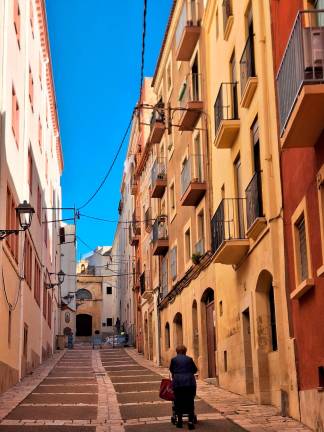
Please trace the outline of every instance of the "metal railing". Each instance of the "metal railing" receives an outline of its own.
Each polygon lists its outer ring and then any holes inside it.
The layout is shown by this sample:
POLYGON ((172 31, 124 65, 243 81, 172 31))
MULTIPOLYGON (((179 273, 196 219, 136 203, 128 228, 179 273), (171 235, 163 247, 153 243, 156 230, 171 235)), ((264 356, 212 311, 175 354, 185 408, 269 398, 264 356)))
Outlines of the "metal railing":
POLYGON ((168 238, 167 216, 158 216, 155 221, 153 225, 153 236, 152 234, 153 243, 157 241, 158 240, 167 240, 168 238))
POLYGON ((164 123, 165 118, 164 111, 164 104, 163 102, 159 102, 153 109, 150 121, 150 129, 152 130, 156 122, 160 122, 164 123))
POLYGON ((166 180, 166 163, 167 159, 165 158, 157 158, 154 162, 152 169, 151 175, 151 179, 152 187, 156 182, 158 180, 166 180))
POLYGON ((244 206, 245 200, 244 198, 224 198, 221 202, 212 218, 211 223, 212 247, 213 252, 217 251, 224 241, 235 239, 242 239, 246 238, 245 233, 244 206))
POLYGON ((223 10, 223 25, 224 31, 225 31, 228 20, 233 14, 232 11, 232 7, 231 0, 223 0, 222 8, 223 10))
POLYGON ((192 155, 187 159, 185 161, 181 173, 181 196, 185 193, 191 183, 199 183, 204 182, 204 174, 203 159, 203 155, 192 155))
POLYGON ((145 223, 145 228, 146 232, 150 232, 152 228, 152 222, 151 211, 151 207, 150 207, 146 210, 145 215, 145 220, 144 225, 145 223))
POLYGON ((176 47, 178 47, 183 33, 186 26, 196 26, 200 25, 199 18, 199 0, 184 0, 184 2, 179 19, 178 24, 176 31, 176 47))
POLYGON ((250 182, 245 191, 246 197, 246 203, 247 225, 247 229, 249 229, 255 220, 259 217, 263 217, 262 189, 261 172, 256 172, 253 176, 250 182))
POLYGON ((298 14, 286 48, 276 79, 279 104, 280 134, 283 134, 292 111, 302 87, 307 84, 320 83, 324 83, 324 10, 310 10, 306 11, 300 11, 298 14))
POLYGON ((215 134, 216 134, 223 120, 238 120, 238 110, 237 87, 237 82, 225 82, 221 84, 215 103, 214 107, 215 127, 215 134))
POLYGON ((197 73, 192 73, 188 74, 181 88, 179 96, 179 102, 180 108, 187 108, 187 103, 190 102, 196 101, 200 101, 200 86, 201 74, 197 73))
POLYGON ((254 41, 254 35, 249 35, 241 57, 240 64, 240 71, 241 91, 241 95, 243 95, 247 82, 250 77, 256 77, 255 68, 255 64, 254 41))
POLYGON ((205 243, 204 238, 202 238, 195 244, 194 253, 201 256, 205 253, 205 243))

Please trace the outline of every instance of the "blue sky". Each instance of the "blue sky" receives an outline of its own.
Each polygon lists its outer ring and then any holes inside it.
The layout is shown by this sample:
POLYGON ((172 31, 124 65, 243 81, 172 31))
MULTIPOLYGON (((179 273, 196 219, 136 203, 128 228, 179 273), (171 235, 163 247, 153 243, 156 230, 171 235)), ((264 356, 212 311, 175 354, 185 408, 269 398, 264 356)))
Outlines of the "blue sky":
MULTIPOLYGON (((123 135, 133 108, 138 98, 140 74, 143 0, 46 0, 48 23, 57 102, 64 159, 64 170, 62 178, 63 207, 81 206, 94 191, 104 176, 123 135)), ((145 63, 144 74, 149 77, 153 74, 171 6, 172 0, 148 0, 145 63)), ((117 208, 120 195, 119 191, 122 173, 124 156, 127 146, 127 141, 115 166, 104 187, 93 201, 83 210, 83 214, 115 220, 118 218, 117 208)), ((98 245, 108 245, 112 243, 116 225, 80 218, 77 227, 77 234, 92 248, 98 245)), ((78 241, 78 258, 90 249, 78 241)), ((65 212, 64 217, 72 216, 70 212, 65 212)))

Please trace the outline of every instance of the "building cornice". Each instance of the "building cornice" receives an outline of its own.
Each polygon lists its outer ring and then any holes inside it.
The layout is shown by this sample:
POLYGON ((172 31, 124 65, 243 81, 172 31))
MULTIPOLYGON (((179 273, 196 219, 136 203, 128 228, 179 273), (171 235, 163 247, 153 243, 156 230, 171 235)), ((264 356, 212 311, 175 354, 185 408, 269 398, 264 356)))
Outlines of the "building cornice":
POLYGON ((59 132, 59 123, 58 118, 54 84, 49 42, 47 22, 46 13, 45 0, 35 0, 36 4, 38 24, 39 28, 40 36, 40 40, 43 58, 46 68, 46 84, 48 92, 49 101, 50 105, 50 110, 56 143, 56 151, 58 159, 58 163, 60 172, 61 174, 63 170, 63 156, 61 142, 59 132))

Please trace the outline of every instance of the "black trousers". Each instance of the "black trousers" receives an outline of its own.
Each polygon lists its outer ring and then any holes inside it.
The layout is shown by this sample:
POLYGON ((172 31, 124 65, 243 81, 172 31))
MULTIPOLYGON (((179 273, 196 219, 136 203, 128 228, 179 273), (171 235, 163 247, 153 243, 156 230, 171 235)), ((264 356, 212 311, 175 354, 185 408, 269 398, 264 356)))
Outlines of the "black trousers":
POLYGON ((184 414, 189 414, 189 422, 193 422, 194 418, 194 400, 196 393, 196 386, 185 387, 180 387, 174 388, 175 400, 174 402, 175 406, 175 411, 177 415, 181 419, 184 414))

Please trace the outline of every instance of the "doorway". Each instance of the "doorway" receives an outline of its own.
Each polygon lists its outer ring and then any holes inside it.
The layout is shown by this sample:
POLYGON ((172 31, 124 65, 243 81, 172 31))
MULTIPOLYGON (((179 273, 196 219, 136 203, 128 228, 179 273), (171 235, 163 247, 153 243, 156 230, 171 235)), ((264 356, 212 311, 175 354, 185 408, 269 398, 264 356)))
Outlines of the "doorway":
POLYGON ((243 338, 244 355, 245 365, 245 370, 246 390, 246 394, 253 394, 254 392, 253 368, 252 353, 251 330, 250 317, 250 312, 248 307, 247 309, 243 311, 242 316, 243 338))
POLYGON ((76 336, 91 336, 92 334, 92 316, 87 314, 78 314, 76 317, 76 336))
POLYGON ((206 332, 207 352, 208 374, 208 378, 212 378, 216 377, 216 363, 215 356, 216 346, 215 323, 215 318, 214 295, 214 291, 209 287, 205 292, 202 297, 202 303, 204 304, 206 320, 206 332))
POLYGON ((198 322, 197 303, 195 299, 192 306, 192 324, 193 336, 192 334, 193 340, 193 355, 195 363, 199 362, 198 361, 199 353, 199 339, 198 322))

